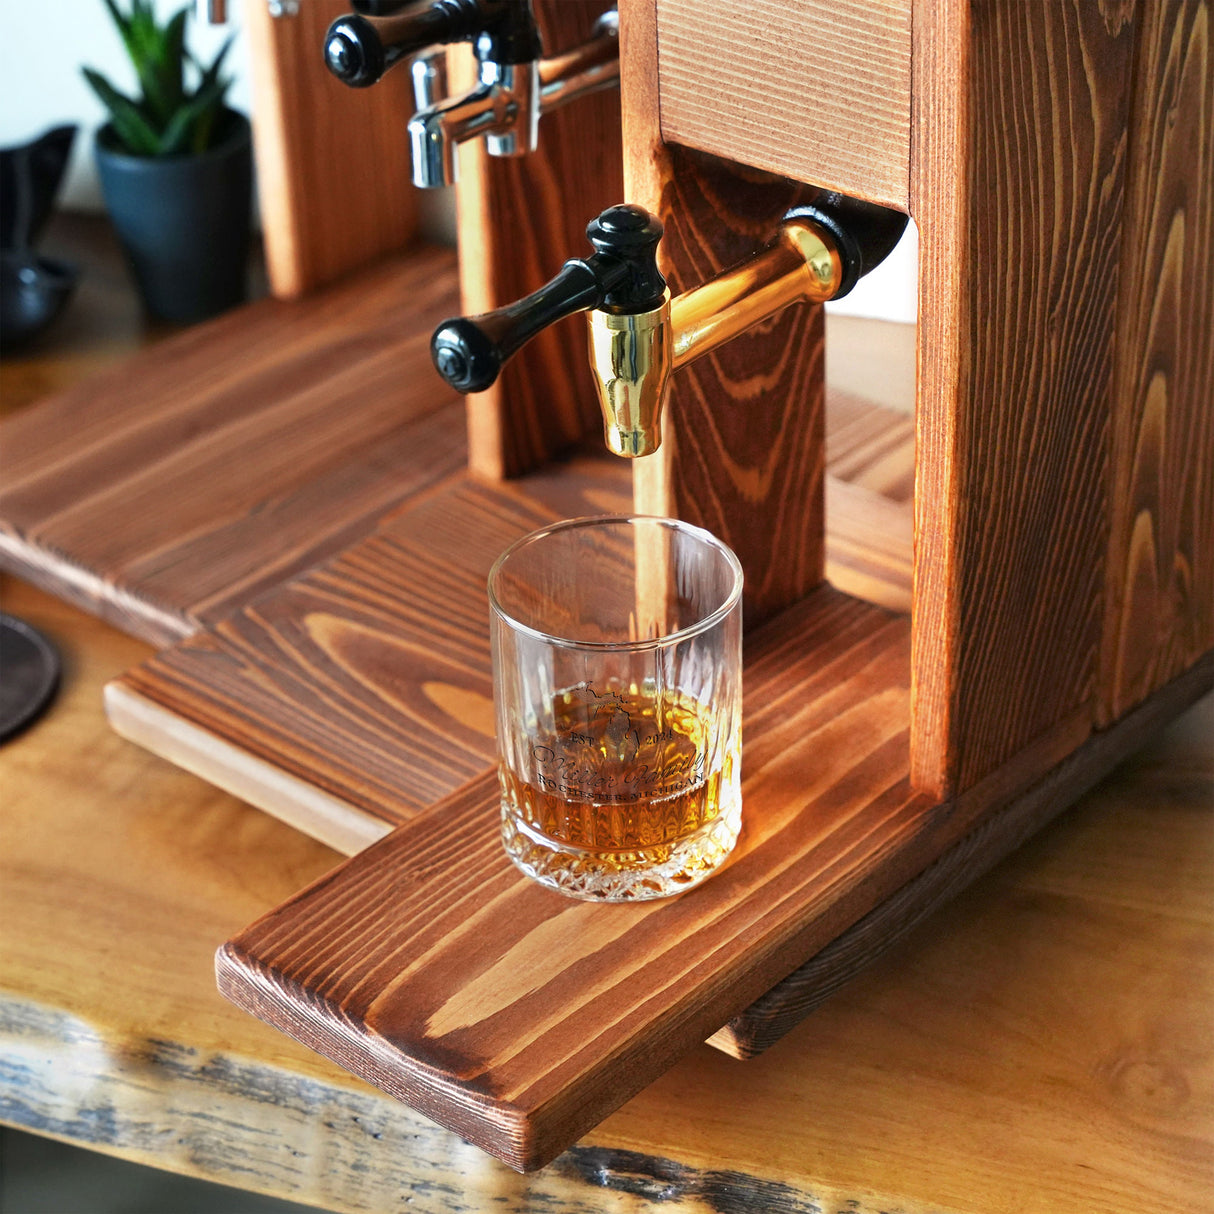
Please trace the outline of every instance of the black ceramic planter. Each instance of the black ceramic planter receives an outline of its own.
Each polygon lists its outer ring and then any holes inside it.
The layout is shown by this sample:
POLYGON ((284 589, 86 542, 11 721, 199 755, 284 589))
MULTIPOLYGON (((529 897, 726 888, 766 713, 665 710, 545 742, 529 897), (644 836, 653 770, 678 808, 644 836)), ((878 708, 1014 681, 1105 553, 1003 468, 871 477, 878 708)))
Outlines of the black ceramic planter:
POLYGON ((223 119, 229 133, 217 146, 201 154, 155 158, 134 156, 120 150, 108 123, 97 133, 96 159, 106 204, 147 309, 155 316, 177 322, 196 321, 230 308, 246 299, 252 179, 251 137, 248 119, 232 110, 223 119))

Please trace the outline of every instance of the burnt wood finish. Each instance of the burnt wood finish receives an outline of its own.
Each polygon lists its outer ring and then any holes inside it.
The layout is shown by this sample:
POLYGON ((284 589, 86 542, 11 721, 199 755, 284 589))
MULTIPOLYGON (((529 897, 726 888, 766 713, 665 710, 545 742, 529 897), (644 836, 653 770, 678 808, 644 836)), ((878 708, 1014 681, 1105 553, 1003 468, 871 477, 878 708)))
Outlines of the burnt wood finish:
POLYGON ((1139 7, 1126 174, 1124 231, 1117 312, 1116 406, 1112 433, 1111 525, 1098 708, 1100 722, 1111 722, 1214 646, 1214 57, 1211 4, 1199 0, 1154 0, 1139 7))
POLYGON ((1035 746, 1046 770, 1086 738, 1094 716, 1102 626, 1114 379, 1114 321, 1121 250, 1133 20, 1131 4, 1004 4, 986 0, 915 5, 911 200, 920 231, 920 330, 912 772, 916 786, 940 794, 969 787, 1016 754, 1035 746))
POLYGON ((188 634, 362 537, 407 498, 455 473, 465 462, 459 399, 432 373, 427 348, 429 328, 457 305, 454 254, 424 247, 297 302, 264 300, 142 350, 128 361, 14 415, 0 425, 4 475, 0 491, 0 564, 147 639, 164 644, 188 634))
POLYGON ((592 905, 570 901, 521 877, 500 849, 497 777, 488 773, 365 851, 226 945, 218 956, 220 990, 249 1010, 313 1045, 519 1169, 540 1167, 926 863, 933 848, 965 832, 964 814, 935 814, 906 782, 909 640, 907 620, 824 588, 750 639, 746 670, 746 826, 733 862, 693 895, 642 905, 592 905))
MULTIPOLYGON (((587 254, 586 224, 602 210, 624 200, 619 91, 613 89, 576 100, 541 119, 538 151, 521 158, 488 157, 480 140, 462 145, 457 199, 463 313, 474 314, 494 309, 532 292, 555 274, 566 259, 587 254)), ((584 435, 601 434, 602 422, 585 351, 584 318, 572 317, 542 333, 514 357, 491 390, 468 398, 469 466, 474 473, 493 478, 522 474, 576 443, 584 435)), ((612 5, 611 0, 535 0, 534 9, 548 57, 568 51, 591 36, 595 20, 612 5)), ((472 83, 471 56, 452 53, 456 88, 472 83)))
POLYGON ((127 674, 108 694, 109 716, 119 731, 160 751, 174 744, 180 727, 165 726, 165 715, 204 735, 196 757, 172 750, 170 756, 345 851, 358 850, 383 831, 379 824, 398 825, 495 763, 486 578, 494 559, 513 539, 560 517, 628 510, 628 479, 623 464, 604 455, 504 485, 482 484, 460 475, 401 510, 376 533, 127 674), (279 779, 262 778, 260 791, 239 782, 249 764, 271 766, 279 779), (163 714, 153 720, 138 701, 153 702, 163 714))
MULTIPOLYGON (((823 579, 824 374, 824 324, 822 308, 796 305, 673 375, 663 425, 663 445, 655 455, 636 461, 636 502, 642 512, 680 517, 711 529, 734 549, 746 571, 745 612, 750 626, 794 603, 823 579)), ((658 257, 673 294, 697 285, 751 253, 770 238, 781 216, 805 196, 797 183, 665 142, 658 127, 658 40, 653 0, 629 0, 620 6, 626 190, 629 199, 659 215, 666 227, 658 257)))
POLYGON ((404 247, 417 229, 417 210, 405 127, 413 108, 407 71, 397 69, 371 90, 352 90, 331 76, 323 60, 324 33, 331 21, 350 8, 346 0, 309 0, 290 15, 274 18, 267 3, 251 3, 242 8, 241 19, 249 37, 259 202, 271 288, 278 297, 292 298, 404 247))
MULTIPOLYGON (((1095 740, 1027 798, 1024 768, 998 793, 992 786, 940 805, 912 792, 906 774, 909 642, 907 621, 823 588, 751 637, 747 655, 746 825, 734 859, 713 880, 684 897, 637 905, 592 905, 563 898, 518 875, 499 848, 497 780, 487 773, 252 925, 217 953, 217 978, 225 996, 522 1171, 543 1166, 801 960, 826 946, 985 820, 997 825, 974 844, 975 869, 992 835, 1002 850, 1092 783, 1131 745, 1214 684, 1214 659, 1206 659, 1110 738, 1095 740)), ((914 922, 921 902, 917 896, 894 904, 914 922)), ((861 951, 881 949, 865 924, 858 933, 861 951)), ((830 990, 834 966, 814 978, 830 990)), ((743 1041, 736 1026, 726 1037, 741 1052, 743 1041)), ((851 949, 841 944, 844 974, 851 949)))
MULTIPOLYGON (((328 561, 265 594, 120 679, 106 695, 110 717, 118 731, 350 854, 495 762, 485 579, 495 555, 523 532, 559 517, 630 509, 628 464, 600 453, 504 484, 484 484, 459 475, 396 512, 379 530, 328 561)), ((840 588, 903 611, 909 606, 910 507, 882 495, 885 489, 898 493, 914 463, 906 417, 842 395, 831 411, 838 429, 831 451, 851 480, 829 479, 831 577, 840 588)))
POLYGON ((667 141, 706 150, 717 156, 906 211, 908 199, 911 90, 911 0, 870 0, 842 5, 835 0, 720 0, 708 7, 694 0, 657 0, 662 135, 667 141))

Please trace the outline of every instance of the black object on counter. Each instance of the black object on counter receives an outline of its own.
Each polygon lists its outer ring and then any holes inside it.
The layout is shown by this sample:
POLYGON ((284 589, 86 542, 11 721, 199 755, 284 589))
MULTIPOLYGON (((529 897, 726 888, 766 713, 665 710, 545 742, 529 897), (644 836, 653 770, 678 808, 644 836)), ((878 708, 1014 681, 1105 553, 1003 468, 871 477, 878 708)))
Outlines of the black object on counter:
POLYGON ((0 742, 4 742, 33 722, 52 700, 58 685, 61 667, 58 652, 45 636, 26 622, 5 613, 0 613, 0 742))
POLYGON ((246 300, 253 170, 249 121, 235 110, 225 110, 222 119, 227 131, 217 144, 202 153, 185 156, 148 157, 129 154, 120 147, 109 123, 98 131, 95 154, 108 210, 144 302, 151 314, 173 322, 191 322, 210 317, 246 300))
POLYGON ((23 344, 46 328, 61 312, 74 292, 78 277, 77 269, 70 263, 34 254, 27 250, 5 250, 0 255, 0 348, 7 350, 23 344))
POLYGON ((25 144, 0 149, 0 348, 7 350, 24 343, 45 329, 64 308, 75 288, 79 276, 76 267, 67 262, 38 255, 34 247, 50 215, 68 161, 77 128, 73 124, 54 127, 36 139, 25 144))

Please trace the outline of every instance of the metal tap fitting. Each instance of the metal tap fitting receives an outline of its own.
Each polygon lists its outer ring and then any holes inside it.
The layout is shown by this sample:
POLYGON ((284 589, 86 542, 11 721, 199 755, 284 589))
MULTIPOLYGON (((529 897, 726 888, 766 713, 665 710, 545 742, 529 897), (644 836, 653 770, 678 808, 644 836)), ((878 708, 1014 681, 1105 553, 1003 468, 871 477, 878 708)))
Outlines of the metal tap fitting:
POLYGON ((435 365, 448 383, 463 393, 489 388, 506 360, 534 335, 557 320, 578 311, 588 311, 588 351, 603 414, 606 445, 615 454, 632 458, 651 454, 660 446, 662 414, 671 373, 782 309, 796 302, 820 303, 841 296, 893 249, 906 223, 906 215, 823 191, 813 203, 787 213, 773 239, 748 259, 672 299, 656 263, 662 223, 640 207, 625 205, 609 208, 588 226, 587 235, 596 251, 590 258, 569 260, 553 280, 523 300, 481 316, 448 320, 435 331, 431 345, 435 365))
POLYGON ((458 179, 457 146, 477 136, 485 137, 489 154, 500 156, 524 155, 537 147, 540 106, 540 82, 534 63, 506 64, 481 61, 479 87, 463 97, 446 99, 415 114, 408 125, 413 157, 413 183, 423 189, 452 184, 458 179))
POLYGON ((409 122, 414 185, 431 188, 455 183, 458 172, 457 145, 482 136, 490 156, 516 157, 536 150, 540 116, 585 95, 618 83, 618 18, 614 9, 602 14, 588 43, 551 59, 542 59, 540 38, 529 0, 436 0, 430 5, 408 7, 391 0, 355 0, 360 12, 335 21, 326 35, 325 59, 333 73, 352 87, 365 87, 378 81, 393 66, 426 47, 459 41, 473 41, 479 66, 478 85, 464 97, 446 98, 432 50, 424 61, 414 60, 413 79, 418 111, 409 122))

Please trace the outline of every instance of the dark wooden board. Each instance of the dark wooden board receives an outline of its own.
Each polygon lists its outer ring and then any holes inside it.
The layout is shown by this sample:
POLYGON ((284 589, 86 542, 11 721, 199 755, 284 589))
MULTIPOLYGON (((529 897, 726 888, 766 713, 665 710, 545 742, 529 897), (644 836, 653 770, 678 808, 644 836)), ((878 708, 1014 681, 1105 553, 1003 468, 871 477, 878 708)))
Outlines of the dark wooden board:
POLYGON ((4 476, 0 489, 0 562, 9 569, 155 643, 177 640, 355 541, 407 498, 455 473, 465 462, 461 403, 431 370, 427 345, 431 325, 456 307, 456 266, 451 251, 423 247, 299 301, 263 300, 151 346, 117 367, 22 411, 0 424, 4 476))
POLYGON ((1112 504, 1098 710, 1102 723, 1115 719, 1214 645, 1214 49, 1211 45, 1214 8, 1203 0, 1153 0, 1139 5, 1126 175, 1125 212, 1117 312, 1116 394, 1112 433, 1112 504))
POLYGON ((519 1168, 544 1163, 925 864, 933 846, 964 832, 963 814, 935 814, 906 784, 909 630, 906 619, 824 589, 751 638, 746 659, 746 826, 733 862, 693 895, 639 906, 575 903, 525 880, 510 864, 499 845, 497 779, 490 772, 358 856, 241 935, 219 954, 221 990, 253 1012, 302 1035, 313 1045, 519 1168))
MULTIPOLYGON (((400 509, 375 532, 151 660, 112 685, 107 700, 112 721, 121 732, 350 854, 495 762, 485 578, 496 555, 521 534, 558 517, 629 510, 631 483, 628 463, 600 453, 496 485, 459 475, 400 509)), ((882 490, 902 485, 914 459, 907 418, 853 397, 839 396, 832 411, 839 430, 832 453, 855 481, 830 481, 830 502, 836 507, 828 543, 838 584, 898 610, 909 605, 910 505, 884 497, 882 490)))
MULTIPOLYGON (((1131 747, 1214 684, 1214 659, 1201 663, 1107 739, 1093 741, 1041 787, 990 786, 941 805, 911 791, 907 776, 909 633, 907 621, 824 588, 753 636, 747 649, 745 824, 739 848, 725 869, 702 887, 679 898, 638 905, 595 905, 568 900, 519 876, 500 848, 497 781, 487 773, 264 917, 218 951, 217 977, 224 995, 522 1171, 541 1167, 804 959, 837 942, 808 982, 827 990, 858 965, 856 953, 879 954, 886 935, 864 922, 853 939, 847 928, 895 897, 890 929, 944 898, 949 879, 912 880, 939 857, 954 882, 982 869, 989 843, 997 857, 1068 803, 1131 747)), ((805 983, 794 982, 726 1031, 735 1048, 773 1017, 781 1032, 804 1013, 805 983)))
POLYGON ((913 7, 911 207, 920 235, 920 333, 916 518, 915 677, 912 771, 917 786, 940 795, 973 785, 1019 752, 1036 746, 1046 771, 1085 739, 1094 721, 1108 524, 1115 331, 1134 26, 1132 5, 943 0, 913 7))
POLYGON ((190 765, 227 788, 248 765, 267 764, 291 783, 276 782, 260 797, 238 783, 241 794, 349 852, 463 785, 495 763, 486 577, 499 552, 524 533, 564 516, 628 510, 630 483, 623 463, 604 455, 496 486, 461 475, 398 512, 376 534, 128 673, 109 690, 107 704, 116 728, 155 750, 165 750, 185 726, 200 737, 201 754, 190 765), (158 706, 160 718, 132 717, 128 696, 158 706), (309 789, 328 798, 328 810, 317 822, 309 789))

